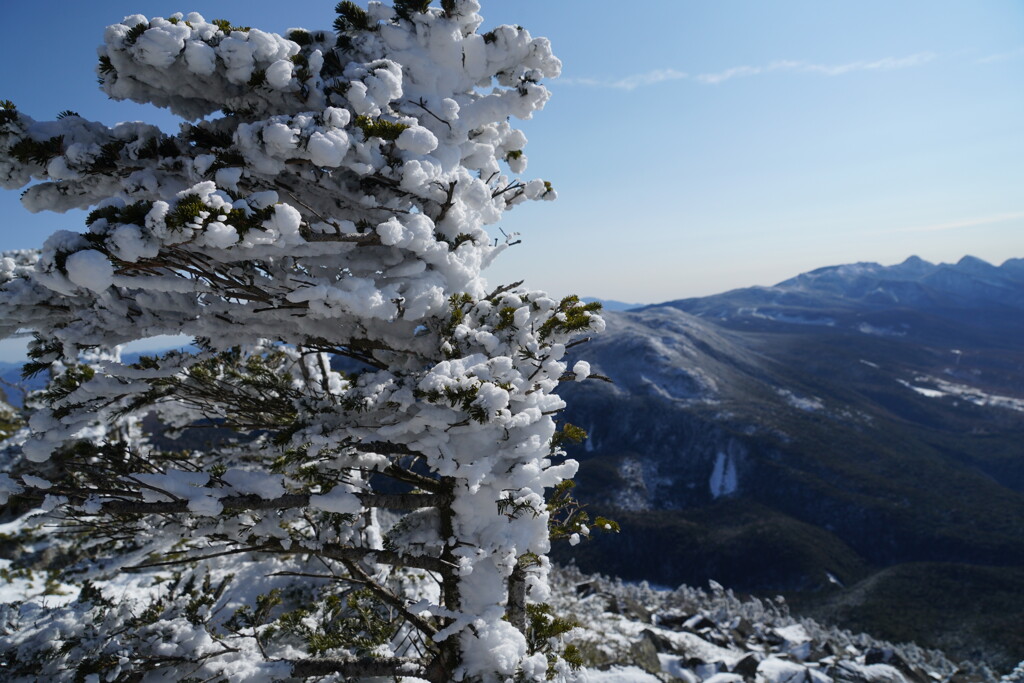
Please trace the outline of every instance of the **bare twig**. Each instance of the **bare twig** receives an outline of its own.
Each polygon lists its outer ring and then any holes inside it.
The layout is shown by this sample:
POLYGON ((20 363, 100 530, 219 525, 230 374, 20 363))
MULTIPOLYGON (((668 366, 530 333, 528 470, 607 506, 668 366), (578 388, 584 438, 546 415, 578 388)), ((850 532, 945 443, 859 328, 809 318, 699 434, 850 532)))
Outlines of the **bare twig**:
POLYGON ((500 286, 484 298, 487 300, 492 300, 501 294, 518 287, 523 284, 524 280, 520 280, 510 284, 500 286))
POLYGON ((427 108, 424 101, 422 97, 419 101, 413 103, 421 108, 437 120, 442 123, 448 126, 449 130, 453 130, 452 129, 451 123, 443 119, 442 119, 427 108))
POLYGON ((432 625, 408 609, 406 603, 391 592, 376 582, 354 562, 346 560, 344 563, 351 575, 361 582, 383 601, 394 608, 403 615, 408 622, 432 639, 438 630, 432 625))

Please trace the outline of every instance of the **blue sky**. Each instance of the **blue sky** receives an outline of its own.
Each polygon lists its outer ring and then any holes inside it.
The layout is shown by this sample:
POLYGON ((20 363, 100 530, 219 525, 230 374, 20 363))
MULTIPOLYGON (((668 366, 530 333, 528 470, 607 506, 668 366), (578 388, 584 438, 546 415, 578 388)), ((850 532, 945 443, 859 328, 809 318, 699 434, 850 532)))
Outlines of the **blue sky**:
MULTIPOLYGON (((856 261, 899 262, 913 253, 931 261, 954 261, 969 253, 996 263, 1024 255, 1024 4, 1016 0, 860 0, 853 2, 730 0, 647 0, 630 5, 602 0, 482 0, 486 26, 512 22, 550 39, 565 68, 547 108, 522 126, 528 135, 529 175, 550 179, 561 198, 516 209, 500 226, 524 238, 490 273, 494 283, 527 278, 527 284, 559 295, 570 293, 641 302, 656 302, 775 282, 816 267, 856 261)), ((333 1, 295 3, 219 0, 185 5, 159 1, 93 0, 87 3, 17 3, 5 9, 6 37, 0 45, 0 94, 39 120, 69 108, 107 123, 140 118, 174 131, 175 118, 153 108, 109 101, 95 88, 94 57, 104 26, 136 11, 150 16, 192 11, 276 32, 293 27, 328 28, 333 20, 333 1)), ((29 215, 19 207, 16 192, 0 193, 0 249, 36 247, 56 228, 82 229, 82 215, 29 215)))

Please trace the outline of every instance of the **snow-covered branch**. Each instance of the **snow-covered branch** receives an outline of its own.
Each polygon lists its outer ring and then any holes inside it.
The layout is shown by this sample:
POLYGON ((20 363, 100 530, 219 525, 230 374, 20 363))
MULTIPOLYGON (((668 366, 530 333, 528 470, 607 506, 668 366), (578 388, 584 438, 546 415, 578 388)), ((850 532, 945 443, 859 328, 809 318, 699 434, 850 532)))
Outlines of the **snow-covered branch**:
POLYGON ((189 677, 256 680, 338 674, 345 677, 418 676, 437 681, 545 680, 567 676, 568 664, 527 636, 527 613, 546 598, 551 514, 544 497, 577 471, 558 446, 554 418, 565 405, 554 392, 562 380, 594 377, 585 363, 566 367, 565 348, 604 327, 595 305, 510 285, 489 286, 482 271, 515 241, 488 232, 518 203, 556 199, 550 182, 524 178, 526 137, 511 122, 532 117, 550 96, 542 82, 561 71, 548 42, 512 25, 481 32, 478 0, 396 0, 395 4, 342 2, 332 30, 293 29, 281 36, 192 13, 160 17, 129 16, 105 30, 98 69, 102 89, 112 97, 156 104, 188 120, 173 136, 140 122, 107 127, 67 111, 54 121, 37 121, 11 103, 0 103, 0 185, 23 189, 28 210, 89 209, 82 232, 60 231, 49 238, 35 258, 0 258, 0 334, 32 330, 30 370, 50 378, 14 447, 21 458, 0 481, 0 496, 38 503, 75 541, 67 550, 80 574, 65 573, 83 593, 65 607, 32 615, 1 640, 52 680, 145 675, 165 657, 189 663, 189 677), (161 335, 187 335, 191 348, 128 360, 120 356, 119 345, 161 335), (47 623, 67 624, 60 645, 37 638, 47 623), (133 589, 117 592, 118 572, 128 569, 133 589))

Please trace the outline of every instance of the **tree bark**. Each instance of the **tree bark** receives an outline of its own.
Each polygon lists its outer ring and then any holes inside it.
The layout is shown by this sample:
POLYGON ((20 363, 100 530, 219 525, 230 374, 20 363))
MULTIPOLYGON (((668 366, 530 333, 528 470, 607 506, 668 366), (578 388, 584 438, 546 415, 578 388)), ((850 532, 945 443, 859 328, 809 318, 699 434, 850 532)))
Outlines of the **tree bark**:
MULTIPOLYGON (((454 569, 458 567, 458 559, 454 553, 456 538, 454 527, 454 511, 450 503, 454 498, 454 489, 456 482, 454 478, 447 477, 441 480, 448 503, 440 507, 440 536, 444 544, 440 559, 445 565, 440 572, 443 607, 457 613, 461 608, 459 581, 454 569)), ((425 678, 432 683, 448 683, 461 660, 461 650, 458 636, 453 635, 438 644, 438 655, 432 660, 427 669, 425 678)), ((447 618, 442 621, 444 628, 451 624, 451 620, 447 618)))
POLYGON ((506 616, 510 624, 525 634, 527 617, 526 608, 526 572, 520 563, 517 563, 508 579, 508 597, 506 609, 506 616))

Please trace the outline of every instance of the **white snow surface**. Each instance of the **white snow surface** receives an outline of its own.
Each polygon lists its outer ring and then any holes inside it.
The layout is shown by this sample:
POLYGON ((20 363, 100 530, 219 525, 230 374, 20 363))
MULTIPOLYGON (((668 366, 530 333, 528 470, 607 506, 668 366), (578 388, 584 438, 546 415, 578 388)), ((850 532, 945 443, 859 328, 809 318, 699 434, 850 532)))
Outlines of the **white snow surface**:
POLYGON ((363 509, 362 504, 358 497, 354 494, 345 490, 343 486, 338 486, 326 494, 319 494, 310 496, 310 506, 328 512, 343 514, 357 514, 363 509))
POLYGON ((912 382, 904 380, 896 380, 902 385, 925 397, 932 398, 950 397, 957 400, 962 400, 978 406, 1000 408, 1024 413, 1024 398, 991 394, 979 388, 930 376, 916 376, 912 382))
POLYGON ((438 138, 428 129, 421 126, 415 126, 405 129, 401 133, 396 141, 396 146, 400 149, 416 154, 421 155, 428 154, 437 148, 438 144, 438 138))
POLYGON ((832 683, 832 679, 821 672, 798 663, 774 658, 764 660, 758 665, 757 672, 758 680, 767 683, 832 683))
POLYGON ((0 559, 0 571, 10 572, 10 578, 0 582, 0 604, 8 604, 16 602, 36 601, 49 607, 58 607, 74 602, 79 592, 79 587, 59 582, 56 586, 47 585, 47 573, 43 571, 19 571, 12 567, 12 561, 7 559, 0 559))
POLYGON ((579 679, 581 683, 659 683, 661 679, 635 666, 614 666, 605 671, 599 671, 589 670, 583 673, 579 679))
POLYGON ((712 497, 716 499, 736 492, 738 488, 738 477, 735 459, 731 454, 720 452, 716 456, 715 464, 709 481, 709 485, 712 497))
POLYGON ((285 495, 284 476, 257 471, 245 470, 233 468, 223 473, 220 478, 228 484, 237 492, 241 494, 253 494, 265 499, 273 499, 285 495))
POLYGON ((67 257, 66 264, 68 279, 75 284, 98 293, 107 290, 113 283, 113 267, 104 254, 95 250, 82 250, 74 253, 67 257))
POLYGON ((820 398, 812 396, 808 397, 800 396, 789 390, 781 388, 777 388, 776 393, 786 401, 790 406, 806 412, 816 412, 824 409, 824 404, 820 398))

